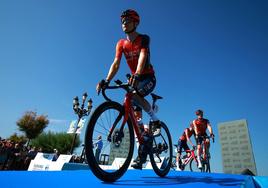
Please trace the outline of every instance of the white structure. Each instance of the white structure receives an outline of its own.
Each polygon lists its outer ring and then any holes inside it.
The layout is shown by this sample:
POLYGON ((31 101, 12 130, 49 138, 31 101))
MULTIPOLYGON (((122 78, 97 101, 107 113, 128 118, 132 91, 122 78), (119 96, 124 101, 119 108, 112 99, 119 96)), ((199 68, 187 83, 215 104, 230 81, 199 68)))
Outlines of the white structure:
POLYGON ((37 154, 33 161, 32 159, 27 171, 58 171, 62 170, 64 163, 68 163, 71 160, 72 156, 73 155, 63 155, 61 154, 56 161, 53 161, 53 158, 55 154, 43 153, 37 153, 37 154))
POLYGON ((244 169, 248 169, 252 171, 257 176, 257 172, 253 152, 250 138, 247 123, 245 119, 241 119, 243 120, 238 120, 229 122, 219 123, 218 126, 220 140, 221 146, 223 165, 223 169, 224 173, 236 174, 240 174, 244 169))

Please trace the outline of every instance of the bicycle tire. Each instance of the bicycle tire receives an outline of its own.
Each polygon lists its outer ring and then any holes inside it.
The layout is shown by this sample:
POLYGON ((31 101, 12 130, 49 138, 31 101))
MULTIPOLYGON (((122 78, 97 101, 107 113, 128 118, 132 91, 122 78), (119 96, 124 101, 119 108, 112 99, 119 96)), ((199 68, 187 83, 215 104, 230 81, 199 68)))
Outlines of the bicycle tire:
POLYGON ((150 161, 153 169, 156 174, 161 177, 165 177, 168 173, 170 170, 172 164, 173 156, 173 148, 171 136, 167 126, 166 127, 165 123, 161 122, 161 132, 160 136, 154 137, 153 140, 154 138, 153 144, 152 148, 154 148, 157 143, 155 140, 157 138, 163 138, 163 135, 166 136, 167 136, 168 147, 166 151, 169 152, 169 153, 165 159, 166 161, 161 164, 161 166, 157 164, 156 158, 154 155, 153 151, 150 151, 149 155, 150 157, 150 161), (164 135, 165 132, 166 135, 164 135))
POLYGON ((204 172, 211 173, 210 164, 210 160, 208 159, 204 162, 203 167, 204 165, 204 172))
MULTIPOLYGON (((105 112, 110 112, 107 110, 113 110, 118 112, 120 114, 116 117, 122 119, 123 119, 124 115, 124 109, 122 105, 116 102, 112 101, 107 101, 98 106, 92 114, 87 126, 85 136, 85 151, 88 164, 91 170, 96 177, 103 181, 108 182, 113 182, 120 178, 127 170, 130 164, 132 158, 134 147, 134 134, 131 120, 129 118, 125 125, 129 130, 129 147, 128 151, 127 156, 122 166, 119 166, 118 169, 113 171, 111 170, 102 169, 101 165, 97 161, 94 155, 93 142, 94 139, 93 134, 95 127, 97 127, 96 124, 100 124, 99 123, 98 119, 103 117, 102 114, 106 115, 105 112)), ((121 126, 119 121, 118 123, 117 121, 117 125, 121 126)), ((107 143, 109 144, 109 140, 107 139, 107 143)), ((110 145, 112 142, 111 140, 110 145)), ((106 131, 109 132, 109 130, 106 131)))
POLYGON ((193 157, 190 161, 190 165, 189 163, 190 167, 190 171, 195 172, 202 172, 203 170, 203 166, 202 164, 202 169, 200 169, 198 168, 195 160, 194 159, 193 157))
POLYGON ((211 173, 210 162, 210 153, 208 149, 207 154, 207 162, 206 167, 207 165, 206 169, 206 172, 211 173))

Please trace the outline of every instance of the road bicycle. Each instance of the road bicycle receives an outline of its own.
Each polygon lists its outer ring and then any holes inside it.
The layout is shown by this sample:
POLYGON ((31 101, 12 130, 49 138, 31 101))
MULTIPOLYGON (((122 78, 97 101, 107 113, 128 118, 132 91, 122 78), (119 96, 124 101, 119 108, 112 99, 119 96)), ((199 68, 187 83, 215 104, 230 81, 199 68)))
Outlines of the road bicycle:
MULTIPOLYGON (((210 163, 210 153, 208 149, 206 139, 212 139, 212 140, 214 144, 214 138, 206 135, 204 136, 202 136, 201 153, 201 159, 202 167, 200 170, 198 167, 197 157, 195 153, 196 150, 195 149, 183 151, 181 152, 186 154, 181 158, 182 163, 181 166, 181 170, 184 170, 189 163, 189 165, 190 171, 199 172, 206 172, 210 173, 211 172, 210 163)), ((174 159, 172 165, 172 166, 174 170, 177 166, 177 162, 174 159)), ((177 149, 177 145, 173 145, 176 147, 177 149)))
POLYGON ((208 148, 206 140, 208 139, 212 139, 212 140, 214 144, 214 137, 209 136, 205 135, 206 136, 202 136, 201 153, 202 151, 201 155, 201 159, 202 167, 201 171, 203 172, 207 172, 210 173, 211 171, 210 164, 210 160, 211 156, 209 151, 208 148))
MULTIPOLYGON (((138 143, 140 145, 143 141, 142 133, 134 115, 134 111, 132 105, 133 89, 128 82, 124 83, 118 79, 115 85, 102 88, 102 94, 106 101, 99 105, 92 114, 88 123, 85 135, 85 151, 88 164, 94 175, 101 180, 107 182, 113 182, 120 178, 127 170, 131 162, 134 152, 135 136, 138 143), (106 91, 110 89, 122 89, 126 92, 123 104, 114 101, 107 97, 106 91), (98 156, 106 156, 106 159, 96 159, 94 152, 94 143, 96 142, 96 138, 101 135, 102 137, 103 145, 101 152, 98 156)), ((170 133, 165 123, 161 121, 161 131, 160 135, 155 135, 151 134, 152 144, 149 153, 150 163, 146 163, 148 168, 152 167, 155 172, 158 176, 163 177, 167 175, 171 167, 172 159, 172 141, 170 133)), ((152 105, 154 110, 156 107, 156 100, 163 98, 152 93, 151 95, 153 100, 152 105)))
MULTIPOLYGON (((196 157, 195 151, 197 150, 193 149, 190 149, 192 150, 188 150, 182 151, 181 160, 182 164, 181 162, 181 169, 182 171, 186 169, 186 168, 189 163, 189 167, 190 171, 197 172, 203 171, 202 170, 198 168, 197 155, 196 157)), ((175 158, 173 161, 173 169, 177 168, 177 162, 175 158)), ((177 149, 177 145, 175 145, 176 147, 177 149)))

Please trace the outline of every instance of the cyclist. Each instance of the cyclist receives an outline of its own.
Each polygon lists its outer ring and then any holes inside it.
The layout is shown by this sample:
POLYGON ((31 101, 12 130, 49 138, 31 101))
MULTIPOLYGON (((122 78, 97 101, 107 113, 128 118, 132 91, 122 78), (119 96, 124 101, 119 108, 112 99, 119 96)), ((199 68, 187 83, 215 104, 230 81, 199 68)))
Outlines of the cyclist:
MULTIPOLYGON (((177 155, 176 159, 177 163, 177 168, 178 170, 182 170, 185 168, 182 166, 181 155, 182 149, 184 149, 184 151, 189 150, 190 150, 187 143, 188 140, 194 149, 195 149, 195 145, 193 143, 190 138, 194 133, 193 125, 191 123, 190 127, 186 128, 183 133, 180 137, 178 141, 177 150, 177 155)), ((188 151, 187 156, 190 154, 188 151)))
MULTIPOLYGON (((136 30, 139 24, 140 20, 138 13, 134 10, 128 9, 121 14, 121 19, 122 29, 126 35, 126 39, 120 39, 117 43, 116 48, 116 52, 114 60, 107 75, 106 79, 99 82, 96 88, 98 94, 102 88, 107 86, 116 74, 119 69, 122 54, 124 54, 127 63, 131 71, 132 75, 129 82, 135 89, 133 93, 133 102, 135 114, 135 117, 139 125, 142 125, 142 109, 149 114, 152 121, 150 123, 155 136, 160 134, 160 121, 156 116, 150 104, 144 97, 151 93, 155 87, 156 83, 155 73, 152 65, 150 62, 150 52, 149 45, 150 39, 148 35, 139 34, 136 30)), ((142 169, 142 164, 146 162, 147 155, 151 146, 151 135, 147 127, 143 133, 143 141, 144 143, 139 146, 138 152, 138 156, 134 163, 131 167, 138 169, 142 169)))
POLYGON ((192 122, 195 134, 196 140, 197 150, 197 154, 198 168, 202 169, 202 164, 200 159, 201 157, 201 146, 203 139, 203 137, 206 137, 206 140, 205 140, 207 144, 207 151, 209 150, 209 146, 210 142, 208 137, 207 139, 207 135, 206 131, 208 128, 210 135, 211 136, 209 137, 214 138, 214 136, 212 128, 210 123, 208 119, 203 118, 203 111, 199 109, 195 112, 197 116, 197 119, 193 120, 193 122, 192 122))

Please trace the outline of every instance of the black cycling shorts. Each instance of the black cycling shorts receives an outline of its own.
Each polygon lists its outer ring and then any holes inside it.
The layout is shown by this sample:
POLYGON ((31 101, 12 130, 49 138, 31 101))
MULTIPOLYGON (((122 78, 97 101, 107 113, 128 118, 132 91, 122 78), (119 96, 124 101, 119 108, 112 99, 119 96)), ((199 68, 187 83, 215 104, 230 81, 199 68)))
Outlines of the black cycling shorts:
POLYGON ((187 142, 188 141, 184 140, 179 139, 178 142, 177 151, 180 155, 182 151, 183 148, 185 150, 183 151, 189 150, 190 150, 190 149, 187 144, 187 142))
MULTIPOLYGON (((144 75, 140 75, 139 80, 139 82, 136 89, 138 91, 138 95, 141 95, 139 96, 144 97, 150 94, 154 89, 156 85, 156 79, 154 75, 152 74, 146 74, 144 75)), ((142 108, 136 104, 134 102, 133 107, 135 111, 142 111, 142 108)))
POLYGON ((204 139, 205 138, 209 136, 205 133, 204 135, 198 135, 195 137, 196 143, 197 145, 201 145, 204 139))
POLYGON ((137 89, 139 96, 140 94, 143 98, 144 97, 151 93, 154 89, 156 85, 156 79, 154 75, 155 74, 144 74, 146 75, 141 75, 139 78, 139 82, 136 89, 137 89))

